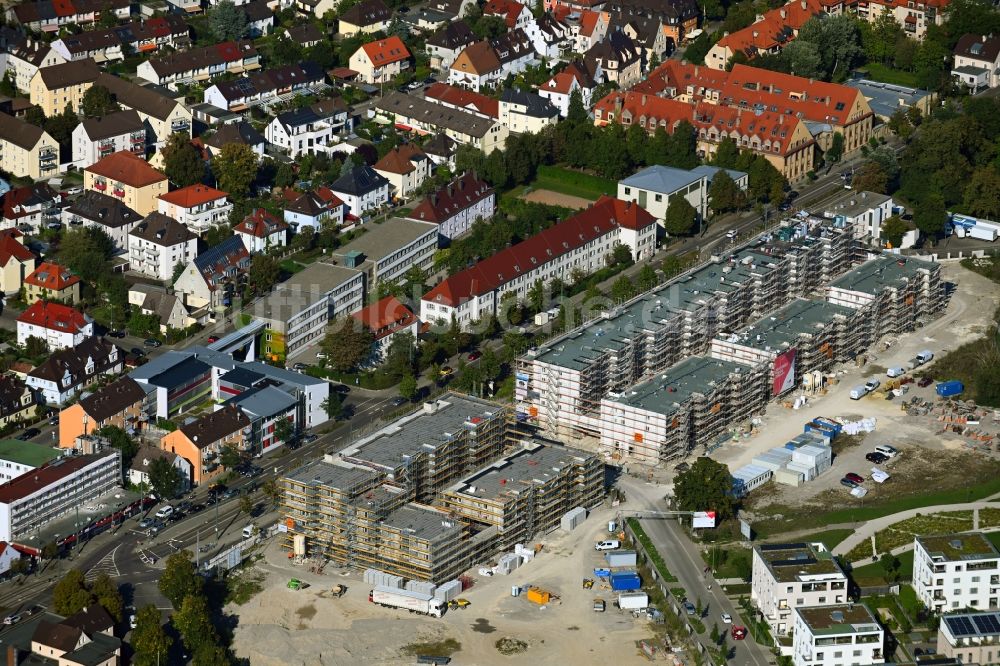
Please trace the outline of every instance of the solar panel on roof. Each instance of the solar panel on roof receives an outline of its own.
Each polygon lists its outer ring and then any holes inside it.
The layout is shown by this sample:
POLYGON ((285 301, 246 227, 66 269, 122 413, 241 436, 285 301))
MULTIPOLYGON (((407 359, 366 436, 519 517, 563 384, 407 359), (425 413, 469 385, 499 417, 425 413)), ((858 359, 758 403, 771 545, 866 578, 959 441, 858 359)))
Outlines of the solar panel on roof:
POLYGON ((953 636, 957 637, 974 635, 977 633, 968 617, 960 616, 958 617, 945 617, 944 619, 947 624, 953 636))
POLYGON ((981 634, 993 634, 1000 633, 1000 621, 997 614, 975 615, 972 619, 981 634))

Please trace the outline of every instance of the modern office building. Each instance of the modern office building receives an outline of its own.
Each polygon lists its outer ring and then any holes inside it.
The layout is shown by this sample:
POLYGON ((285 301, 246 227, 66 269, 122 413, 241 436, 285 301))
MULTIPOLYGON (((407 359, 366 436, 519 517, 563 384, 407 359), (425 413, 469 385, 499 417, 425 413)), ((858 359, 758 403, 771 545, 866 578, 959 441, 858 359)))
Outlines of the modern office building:
POLYGON ((983 534, 971 533, 933 536, 919 536, 915 538, 914 549, 913 586, 919 600, 931 611, 941 613, 965 609, 997 609, 1000 604, 1000 552, 983 534))

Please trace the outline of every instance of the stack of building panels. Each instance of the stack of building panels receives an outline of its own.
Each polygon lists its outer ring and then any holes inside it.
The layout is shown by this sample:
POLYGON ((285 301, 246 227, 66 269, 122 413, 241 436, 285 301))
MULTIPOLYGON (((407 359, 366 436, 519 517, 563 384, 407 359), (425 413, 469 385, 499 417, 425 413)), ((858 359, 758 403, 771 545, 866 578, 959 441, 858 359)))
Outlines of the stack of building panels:
POLYGON ((760 455, 756 456, 752 459, 752 464, 756 466, 765 468, 775 472, 785 466, 792 459, 792 452, 782 447, 775 447, 760 455))
POLYGON ((444 602, 448 602, 458 597, 462 590, 462 583, 458 580, 451 580, 437 587, 434 593, 435 598, 444 602))
POLYGON ((587 518, 587 510, 583 507, 576 507, 561 517, 560 524, 561 529, 568 532, 577 528, 587 518))
POLYGON ((637 567, 637 556, 636 551, 630 551, 620 550, 605 553, 605 558, 609 568, 624 567, 637 567))
POLYGON ((436 585, 432 584, 434 583, 412 580, 406 582, 405 587, 406 590, 417 592, 431 596, 434 596, 436 592, 436 585))
POLYGON ((500 557, 498 564, 498 572, 503 574, 508 575, 518 568, 521 563, 521 559, 519 555, 511 553, 507 553, 500 557))
POLYGON ((398 589, 403 588, 404 579, 400 576, 389 574, 385 572, 374 569, 367 569, 364 573, 363 579, 365 583, 372 585, 398 589))

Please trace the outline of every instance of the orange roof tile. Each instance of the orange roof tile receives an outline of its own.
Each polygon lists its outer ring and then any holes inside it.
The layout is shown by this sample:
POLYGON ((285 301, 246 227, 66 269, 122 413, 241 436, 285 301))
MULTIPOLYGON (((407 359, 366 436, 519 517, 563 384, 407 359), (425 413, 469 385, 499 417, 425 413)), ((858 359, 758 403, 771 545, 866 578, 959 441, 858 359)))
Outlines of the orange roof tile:
POLYGON ((135 187, 144 187, 156 183, 167 180, 166 176, 152 167, 142 158, 129 151, 120 151, 103 158, 85 169, 85 171, 135 187))
POLYGON ((74 308, 57 303, 43 301, 39 300, 34 303, 18 317, 17 321, 63 332, 78 333, 88 322, 87 318, 74 308))
POLYGON ((25 283, 33 285, 37 287, 56 291, 60 291, 80 282, 80 278, 69 271, 69 269, 54 263, 48 262, 43 262, 37 267, 35 271, 25 278, 25 283))
POLYGON ((24 234, 16 229, 5 229, 0 232, 0 267, 6 266, 12 258, 20 262, 34 259, 34 254, 17 239, 22 238, 24 234))
POLYGON ((159 196, 160 200, 185 208, 190 208, 201 205, 227 197, 229 193, 201 184, 195 184, 159 196))
POLYGON ((408 59, 411 55, 406 46, 398 36, 392 36, 385 39, 367 43, 361 47, 364 51, 373 67, 382 67, 400 61, 408 59))
POLYGON ((406 174, 414 171, 416 168, 412 161, 416 159, 427 159, 421 149, 417 146, 413 144, 404 144, 395 147, 381 159, 373 165, 374 170, 383 171, 398 174, 406 174))
POLYGON ((581 11, 580 26, 579 33, 586 37, 592 36, 603 14, 606 23, 608 19, 607 13, 584 9, 581 11))
POLYGON ((234 227, 234 232, 247 234, 259 238, 266 238, 271 235, 285 231, 289 228, 288 224, 262 208, 257 208, 234 227))
POLYGON ((376 340, 384 338, 415 323, 417 319, 411 310, 393 296, 387 296, 379 301, 351 314, 350 316, 371 329, 376 340))
POLYGON ((718 44, 735 52, 740 51, 752 58, 759 52, 767 51, 783 45, 793 40, 796 33, 810 18, 824 14, 820 0, 793 0, 793 1, 765 13, 760 20, 745 28, 729 34, 720 39, 718 44))
POLYGON ((508 28, 511 29, 516 25, 517 20, 525 6, 515 0, 488 0, 484 6, 482 11, 483 15, 493 15, 503 17, 508 28))
POLYGON ((438 100, 444 104, 459 108, 466 108, 495 119, 499 118, 499 101, 476 92, 441 82, 436 82, 425 90, 424 97, 438 100))

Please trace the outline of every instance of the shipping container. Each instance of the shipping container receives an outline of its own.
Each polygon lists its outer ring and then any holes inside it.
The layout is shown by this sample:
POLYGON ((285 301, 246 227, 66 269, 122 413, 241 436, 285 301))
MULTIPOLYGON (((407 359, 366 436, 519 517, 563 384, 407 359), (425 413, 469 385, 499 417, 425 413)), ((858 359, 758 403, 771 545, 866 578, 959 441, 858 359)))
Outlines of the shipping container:
POLYGON ((605 559, 609 568, 626 567, 633 567, 637 566, 637 556, 636 551, 614 551, 605 553, 605 559))
POLYGON ((434 597, 444 602, 448 602, 458 597, 462 590, 462 583, 458 580, 452 580, 438 586, 434 593, 434 597))
POLYGON ((610 578, 611 586, 613 591, 635 590, 641 588, 641 580, 637 572, 631 571, 615 572, 611 573, 610 578))
POLYGON ((634 592, 630 593, 619 594, 618 598, 619 608, 626 610, 641 610, 649 607, 649 599, 647 594, 643 592, 634 592))
POLYGON ((961 381, 955 380, 941 382, 936 385, 936 393, 942 397, 949 397, 960 394, 964 391, 964 386, 961 381))
POLYGON ((548 591, 535 587, 529 587, 527 591, 527 599, 532 602, 541 605, 549 603, 551 595, 548 591))

